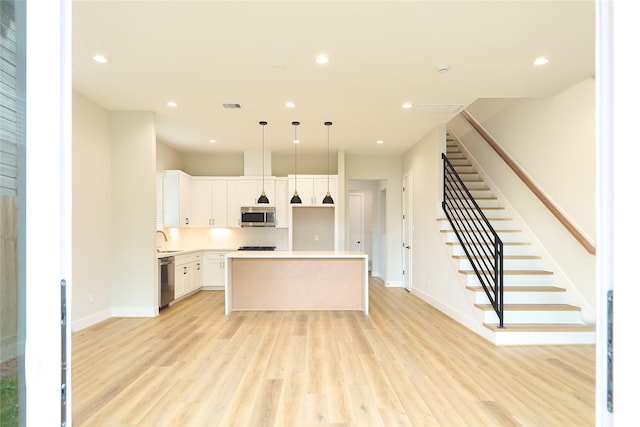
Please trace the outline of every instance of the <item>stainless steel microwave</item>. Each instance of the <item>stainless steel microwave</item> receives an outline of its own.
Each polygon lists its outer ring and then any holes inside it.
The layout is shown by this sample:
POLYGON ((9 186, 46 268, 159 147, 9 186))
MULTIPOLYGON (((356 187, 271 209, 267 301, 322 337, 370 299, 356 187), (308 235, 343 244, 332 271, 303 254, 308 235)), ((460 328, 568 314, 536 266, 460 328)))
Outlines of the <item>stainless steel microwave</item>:
POLYGON ((241 207, 241 227, 276 227, 276 211, 275 207, 261 206, 249 206, 245 207, 241 207))

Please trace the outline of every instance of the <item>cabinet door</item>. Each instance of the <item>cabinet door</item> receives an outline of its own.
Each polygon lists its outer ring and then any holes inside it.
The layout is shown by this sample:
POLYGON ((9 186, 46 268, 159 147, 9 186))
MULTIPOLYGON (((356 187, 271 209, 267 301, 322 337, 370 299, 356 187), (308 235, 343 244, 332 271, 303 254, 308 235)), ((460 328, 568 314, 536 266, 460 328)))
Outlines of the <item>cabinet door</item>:
POLYGON ((190 177, 186 174, 180 171, 166 171, 164 175, 164 192, 163 196, 164 208, 164 227, 180 227, 189 226, 191 221, 191 207, 192 203, 190 191, 191 181, 190 177))
POLYGON ((322 178, 314 178, 314 200, 316 205, 321 205, 323 200, 327 193, 328 188, 334 201, 334 204, 337 203, 337 179, 333 176, 329 176, 329 178, 326 177, 322 178))
POLYGON ((214 286, 219 287, 224 286, 225 260, 225 256, 221 252, 220 254, 208 253, 206 257, 204 275, 204 281, 203 286, 214 286))
POLYGON ((296 178, 290 178, 289 187, 292 196, 297 186, 298 194, 302 201, 302 205, 314 205, 313 197, 314 199, 314 180, 311 178, 306 178, 298 176, 296 181, 296 178))
POLYGON ((200 259, 191 264, 192 270, 191 284, 189 291, 193 291, 198 289, 202 287, 203 279, 203 266, 202 259, 200 259))
POLYGON ((188 264, 177 264, 175 268, 175 292, 174 296, 176 299, 184 295, 188 292, 186 288, 190 286, 189 281, 189 271, 188 264))
POLYGON ((228 225, 228 211, 227 180, 211 180, 211 226, 221 228, 226 228, 228 225))
POLYGON ((227 183, 227 226, 230 228, 240 228, 240 209, 242 205, 242 200, 240 192, 241 184, 240 180, 236 179, 230 179, 227 183))
POLYGON ((276 185, 275 197, 276 211, 276 228, 289 228, 289 219, 290 201, 292 194, 289 194, 289 187, 287 179, 277 179, 275 183, 276 185))
POLYGON ((192 225, 195 227, 205 227, 211 226, 212 192, 212 182, 208 180, 198 179, 194 179, 192 182, 192 195, 193 202, 192 206, 193 212, 193 218, 192 225))

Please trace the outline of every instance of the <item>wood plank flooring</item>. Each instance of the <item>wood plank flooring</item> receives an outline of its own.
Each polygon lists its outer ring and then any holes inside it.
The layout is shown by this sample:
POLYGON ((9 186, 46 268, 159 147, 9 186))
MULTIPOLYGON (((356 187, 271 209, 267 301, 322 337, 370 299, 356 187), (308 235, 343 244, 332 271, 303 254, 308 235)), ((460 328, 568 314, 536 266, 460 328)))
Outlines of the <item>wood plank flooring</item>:
POLYGON ((155 318, 113 318, 73 334, 72 388, 73 426, 81 426, 413 426, 590 426, 595 424, 595 346, 551 346, 495 347, 401 288, 385 288, 379 279, 370 279, 370 315, 346 311, 276 312, 235 312, 225 318, 223 291, 202 291, 173 306, 155 318))

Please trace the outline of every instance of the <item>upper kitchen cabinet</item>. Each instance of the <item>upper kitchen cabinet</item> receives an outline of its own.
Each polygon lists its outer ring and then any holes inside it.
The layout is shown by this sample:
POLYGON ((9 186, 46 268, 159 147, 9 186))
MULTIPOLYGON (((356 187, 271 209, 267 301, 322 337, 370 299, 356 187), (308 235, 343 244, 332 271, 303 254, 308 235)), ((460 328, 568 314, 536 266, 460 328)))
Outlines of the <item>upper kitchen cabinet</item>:
MULTIPOLYGON (((228 227, 240 227, 240 208, 244 206, 256 206, 263 189, 263 182, 262 177, 237 177, 239 178, 230 179, 227 184, 228 196, 228 227)), ((264 189, 269 201, 268 206, 275 206, 276 194, 276 181, 274 177, 264 178, 264 189)))
POLYGON ((337 200, 337 195, 338 181, 336 175, 330 175, 328 178, 327 175, 298 175, 297 178, 291 174, 289 177, 289 187, 292 194, 296 187, 296 180, 297 182, 297 191, 302 201, 301 205, 305 206, 322 205, 323 200, 326 195, 328 187, 335 203, 337 200))
POLYGON ((276 206, 276 228, 289 228, 289 222, 290 200, 293 193, 289 194, 289 189, 288 180, 285 176, 281 178, 276 178, 275 202, 276 206))
POLYGON ((224 228, 228 227, 227 190, 227 179, 214 178, 208 177, 194 177, 192 180, 192 214, 193 218, 192 227, 207 227, 224 228))
POLYGON ((170 170, 164 172, 163 184, 164 210, 164 227, 184 227, 191 226, 192 219, 191 214, 192 203, 191 194, 191 177, 187 174, 178 170, 170 170))

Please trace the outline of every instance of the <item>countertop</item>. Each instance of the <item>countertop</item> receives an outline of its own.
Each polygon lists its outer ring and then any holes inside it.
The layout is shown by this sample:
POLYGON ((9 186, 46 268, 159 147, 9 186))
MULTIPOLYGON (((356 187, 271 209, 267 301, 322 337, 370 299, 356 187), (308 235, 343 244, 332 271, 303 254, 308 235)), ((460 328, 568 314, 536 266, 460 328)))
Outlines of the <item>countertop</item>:
POLYGON ((234 252, 237 250, 236 248, 232 249, 224 249, 218 248, 214 249, 208 248, 202 248, 200 249, 190 249, 186 250, 180 249, 163 249, 157 252, 157 258, 163 258, 173 256, 177 256, 200 252, 216 252, 223 253, 234 252))
POLYGON ((323 259, 356 258, 366 258, 367 254, 355 251, 279 251, 234 251, 227 254, 227 258, 243 259, 252 258, 272 259, 299 258, 318 258, 323 259))

